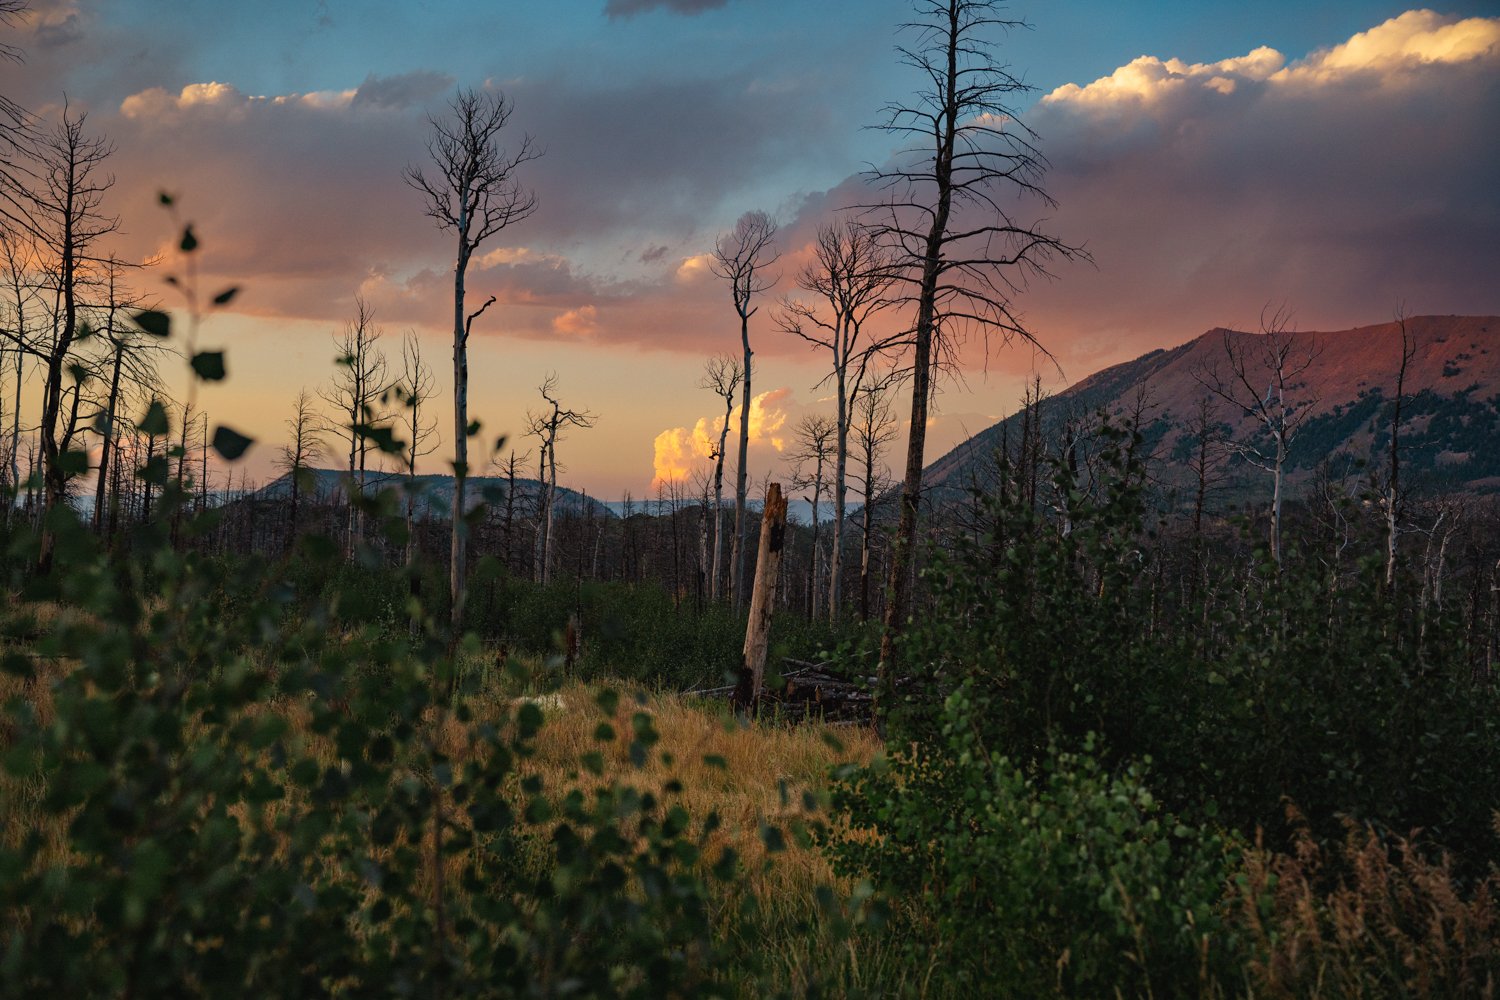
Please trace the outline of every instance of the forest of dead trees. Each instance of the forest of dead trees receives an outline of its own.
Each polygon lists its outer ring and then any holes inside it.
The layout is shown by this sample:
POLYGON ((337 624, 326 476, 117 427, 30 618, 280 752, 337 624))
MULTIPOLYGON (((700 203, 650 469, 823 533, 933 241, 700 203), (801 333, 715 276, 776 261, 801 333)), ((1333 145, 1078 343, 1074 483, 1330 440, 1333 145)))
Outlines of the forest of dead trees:
MULTIPOLYGON (((513 443, 470 458, 465 344, 495 299, 466 303, 465 265, 481 244, 538 209, 520 174, 541 152, 532 137, 507 135, 512 106, 501 93, 461 90, 431 123, 430 164, 405 173, 438 227, 459 237, 455 276, 453 477, 440 486, 418 466, 439 453, 436 374, 414 332, 394 346, 363 298, 332 340, 330 373, 289 400, 274 483, 252 481, 244 470, 218 461, 226 435, 193 400, 170 398, 162 366, 190 364, 193 383, 224 378, 223 355, 169 347, 161 302, 141 290, 165 282, 185 299, 192 322, 235 297, 232 287, 203 302, 182 276, 198 245, 191 225, 183 228, 176 261, 119 259, 110 247, 120 223, 110 206, 112 144, 66 103, 52 122, 7 105, 0 227, 0 489, 13 498, 4 517, 44 525, 48 509, 70 505, 104 538, 125 544, 169 487, 189 499, 174 507, 173 540, 182 519, 211 508, 222 511, 212 531, 180 543, 223 554, 288 553, 307 532, 340 538, 346 560, 368 552, 389 564, 440 567, 451 576, 450 603, 458 615, 472 557, 493 559, 509 577, 543 583, 596 580, 656 583, 681 607, 723 602, 743 610, 757 539, 756 498, 776 479, 812 516, 794 529, 780 572, 779 608, 815 621, 883 622, 888 637, 917 600, 928 555, 956 535, 992 530, 952 486, 932 497, 923 482, 925 414, 963 322, 1027 339, 995 277, 1082 253, 1039 231, 977 232, 1025 244, 1020 262, 970 255, 949 266, 942 257, 977 233, 948 231, 947 198, 1024 179, 1036 196, 1042 165, 1026 133, 940 132, 935 157, 922 171, 870 177, 881 198, 822 227, 797 273, 781 273, 784 246, 774 218, 749 211, 711 247, 711 267, 729 296, 740 351, 710 357, 700 384, 722 407, 709 455, 691 476, 658 484, 651 496, 587 498, 559 482, 569 436, 593 428, 600 415, 570 397, 558 372, 539 374, 537 397, 513 443), (778 468, 752 469, 748 456, 755 345, 768 335, 793 338, 824 358, 833 413, 804 418, 778 468), (913 400, 903 477, 894 477, 898 393, 913 400), (934 198, 931 231, 911 227, 921 198, 934 198), (380 524, 403 522, 400 542, 389 541, 380 524), (381 508, 376 495, 396 486, 394 503, 381 508)), ((1193 571, 1171 568, 1183 553, 1231 544, 1227 507, 1214 496, 1231 469, 1263 468, 1272 474, 1268 537, 1273 561, 1283 561, 1284 535, 1330 574, 1352 572, 1367 535, 1381 542, 1388 586, 1403 562, 1435 601, 1465 591, 1475 623, 1492 618, 1497 582, 1491 546, 1494 503, 1485 497, 1428 495, 1401 480, 1399 380, 1386 453, 1367 457, 1377 477, 1356 483, 1330 466, 1297 496, 1284 489, 1281 471, 1301 417, 1283 396, 1246 395, 1249 360, 1226 343, 1226 370, 1204 374, 1204 404, 1189 458, 1141 455, 1148 468, 1173 460, 1190 475, 1150 476, 1156 543, 1143 551, 1163 589, 1191 586, 1193 571), (1264 427, 1263 442, 1226 440, 1209 420, 1209 400, 1240 406, 1264 427)), ((1097 416, 1083 413, 1043 433, 1039 388, 1020 401, 1021 431, 964 484, 975 495, 1009 495, 1057 519, 1066 536, 1072 495, 1092 490, 1097 416), (1051 468, 1066 468, 1072 487, 1057 487, 1051 468)), ((913 124, 997 108, 1024 86, 976 51, 983 89, 940 91, 891 108, 886 130, 910 138, 913 124)), ((907 57, 925 67, 989 23, 989 4, 957 4, 963 16, 907 57)), ((1268 363, 1284 389, 1301 359, 1273 352, 1284 316, 1270 319, 1268 363)))

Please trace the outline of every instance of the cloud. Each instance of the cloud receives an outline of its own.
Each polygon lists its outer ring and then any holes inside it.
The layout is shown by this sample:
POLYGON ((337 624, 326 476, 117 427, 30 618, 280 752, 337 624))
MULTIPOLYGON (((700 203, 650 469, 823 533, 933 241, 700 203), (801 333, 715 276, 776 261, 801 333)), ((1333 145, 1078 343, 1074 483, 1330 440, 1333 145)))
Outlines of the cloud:
POLYGON ((1350 71, 1370 71, 1388 73, 1395 69, 1433 63, 1460 63, 1494 56, 1500 47, 1500 19, 1479 17, 1455 20, 1425 9, 1409 11, 1374 28, 1354 35, 1346 42, 1310 56, 1290 72, 1323 78, 1350 71))
POLYGON ((632 17, 638 14, 660 9, 686 16, 693 16, 712 10, 724 7, 728 0, 606 0, 605 13, 610 19, 623 19, 632 17))
POLYGON ((1233 92, 1238 78, 1263 81, 1285 66, 1284 57, 1274 49, 1261 46, 1245 56, 1208 64, 1186 63, 1179 59, 1164 60, 1151 56, 1142 56, 1117 69, 1110 75, 1085 86, 1069 83, 1058 88, 1043 98, 1043 102, 1064 103, 1083 108, 1101 108, 1150 102, 1197 84, 1226 95, 1233 92))
MULTIPOLYGON (((372 300, 389 322, 439 327, 451 309, 451 240, 423 213, 420 198, 402 182, 403 167, 426 162, 427 111, 450 82, 442 73, 424 70, 388 77, 368 76, 355 88, 255 96, 224 80, 138 88, 94 119, 117 143, 115 198, 128 233, 122 253, 144 255, 169 239, 167 220, 154 205, 157 190, 171 190, 205 239, 205 279, 245 285, 232 309, 259 316, 338 322, 349 314, 356 292, 372 300)), ((733 336, 735 321, 701 255, 717 234, 703 220, 729 217, 721 206, 746 184, 763 184, 826 135, 827 108, 756 89, 754 77, 730 75, 716 79, 611 81, 607 88, 563 78, 516 80, 506 86, 517 112, 503 140, 536 133, 547 152, 518 179, 536 192, 541 207, 533 217, 504 232, 505 244, 482 247, 469 272, 474 295, 496 295, 498 304, 476 328, 476 334, 549 339, 563 333, 601 343, 625 343, 702 352, 706 331, 733 336)))
POLYGON ((566 311, 552 319, 552 329, 558 333, 571 336, 579 336, 591 334, 598 330, 598 309, 591 304, 566 311))
POLYGON ((352 103, 356 106, 369 106, 385 108, 403 108, 416 104, 423 104, 454 86, 454 79, 449 74, 432 71, 420 70, 387 77, 380 77, 373 74, 368 75, 355 92, 352 103))
MULTIPOLYGON (((692 428, 676 427, 661 431, 654 440, 652 489, 672 481, 683 481, 711 463, 725 422, 723 416, 699 418, 692 428)), ((769 450, 778 454, 785 450, 786 441, 782 434, 794 407, 792 390, 783 386, 752 397, 749 422, 749 444, 752 449, 769 450)), ((737 406, 726 443, 727 461, 731 467, 737 442, 739 410, 737 406)))
MULTIPOLYGON (((1303 328, 1342 328, 1383 320, 1400 301, 1413 313, 1500 313, 1500 287, 1491 280, 1500 263, 1493 235, 1500 223, 1500 135, 1492 126, 1500 102, 1500 18, 1457 19, 1415 10, 1298 60, 1264 47, 1212 64, 1146 55, 1089 84, 1058 87, 1027 116, 1051 162, 1045 186, 1061 205, 1046 223, 1048 230, 1090 249, 1096 265, 1062 267, 1058 282, 1036 282, 1017 300, 1029 325, 1073 378, 1218 326, 1252 325, 1266 303, 1288 305, 1303 328)), ((1023 373, 1034 361, 1028 352, 1009 352, 998 359, 1003 370, 1023 373)), ((1023 216, 1035 218, 1040 209, 1022 204, 1023 216)))
POLYGON ((683 258, 676 268, 674 274, 677 280, 684 283, 691 283, 713 278, 711 267, 713 259, 713 255, 710 251, 683 258))
POLYGON ((358 92, 353 90, 298 93, 268 97, 244 95, 230 84, 215 82, 187 84, 175 95, 158 86, 129 95, 121 102, 120 113, 127 119, 179 123, 185 115, 200 114, 208 121, 240 122, 265 108, 289 107, 325 111, 338 111, 350 107, 358 92))

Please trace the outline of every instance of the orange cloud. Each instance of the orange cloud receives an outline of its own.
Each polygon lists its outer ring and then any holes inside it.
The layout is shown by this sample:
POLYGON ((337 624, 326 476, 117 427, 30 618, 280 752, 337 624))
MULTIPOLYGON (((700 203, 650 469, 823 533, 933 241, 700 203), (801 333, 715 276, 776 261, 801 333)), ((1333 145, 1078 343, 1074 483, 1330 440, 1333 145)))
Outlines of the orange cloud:
POLYGON ((555 317, 552 321, 552 327, 555 332, 568 335, 582 336, 596 332, 598 328, 597 317, 599 312, 595 306, 587 305, 577 308, 568 310, 555 317))
POLYGON ((1264 45, 1244 55, 1211 63, 1189 63, 1177 58, 1138 57, 1109 75, 1082 86, 1070 82, 1043 97, 1043 103, 1101 110, 1113 107, 1148 104, 1201 87, 1230 96, 1243 83, 1263 83, 1274 86, 1309 86, 1328 83, 1360 72, 1389 78, 1421 65, 1461 63, 1500 56, 1500 18, 1471 18, 1459 20, 1427 10, 1412 10, 1352 37, 1348 41, 1314 53, 1289 65, 1284 54, 1264 45))
POLYGON ((292 105, 319 110, 343 110, 352 104, 357 92, 353 90, 308 92, 267 97, 245 95, 229 84, 211 81, 186 85, 175 95, 160 87, 154 87, 129 95, 121 102, 120 113, 127 119, 169 120, 191 108, 210 109, 226 120, 239 121, 255 107, 292 105))
MULTIPOLYGON (((654 439, 652 488, 686 478, 710 461, 724 423, 723 417, 701 417, 691 429, 684 426, 664 430, 654 439)), ((788 420, 792 389, 777 388, 752 397, 749 419, 749 442, 752 447, 767 445, 778 453, 784 450, 786 441, 779 435, 788 420)))

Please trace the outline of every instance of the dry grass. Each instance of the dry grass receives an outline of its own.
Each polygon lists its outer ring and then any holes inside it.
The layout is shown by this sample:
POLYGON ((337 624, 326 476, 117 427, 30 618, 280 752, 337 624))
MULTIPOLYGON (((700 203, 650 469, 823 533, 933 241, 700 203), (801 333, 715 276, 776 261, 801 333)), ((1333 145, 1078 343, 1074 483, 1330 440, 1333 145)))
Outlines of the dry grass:
POLYGON ((1500 989, 1500 871, 1467 886, 1454 876, 1447 856, 1431 859, 1406 840, 1385 841, 1368 828, 1351 825, 1344 843, 1326 851, 1304 831, 1289 855, 1257 849, 1246 853, 1237 910, 1244 927, 1251 933, 1256 948, 1248 970, 1256 995, 1270 997, 1494 997, 1500 989), (1340 873, 1330 887, 1329 867, 1340 873))
MULTIPOLYGON (((522 773, 540 777, 549 793, 560 794, 573 786, 587 791, 614 780, 659 793, 675 780, 681 790, 667 794, 672 804, 680 805, 698 822, 715 812, 722 823, 707 841, 706 863, 718 857, 723 847, 732 847, 743 861, 741 887, 766 902, 789 894, 807 897, 814 886, 838 884, 823 853, 787 837, 785 850, 770 856, 760 834, 764 824, 787 826, 826 818, 817 811, 831 769, 841 763, 869 761, 881 746, 873 731, 863 727, 746 723, 736 719, 720 705, 674 694, 623 690, 614 714, 606 716, 597 703, 598 688, 575 684, 547 694, 513 699, 502 709, 530 702, 542 710, 545 721, 536 739, 535 754, 521 764, 522 773), (659 738, 640 768, 630 761, 629 748, 637 714, 648 716, 659 738), (592 775, 580 764, 584 754, 600 751, 605 764, 602 776, 592 775), (595 734, 602 722, 611 726, 617 738, 602 741, 595 734)), ((437 748, 458 763, 470 760, 478 749, 467 745, 468 730, 449 717, 436 738, 437 748)))

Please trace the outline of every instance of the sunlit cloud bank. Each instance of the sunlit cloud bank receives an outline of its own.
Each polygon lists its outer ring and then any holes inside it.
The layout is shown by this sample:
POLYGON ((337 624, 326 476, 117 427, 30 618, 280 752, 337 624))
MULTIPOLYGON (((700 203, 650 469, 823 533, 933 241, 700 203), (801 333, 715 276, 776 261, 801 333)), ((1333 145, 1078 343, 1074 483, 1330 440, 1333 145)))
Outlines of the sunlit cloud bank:
MULTIPOLYGON (((713 417, 700 417, 692 428, 678 427, 665 430, 655 437, 652 488, 676 481, 685 481, 713 464, 714 451, 725 423, 723 415, 713 417)), ((790 414, 793 393, 791 389, 784 387, 753 395, 748 423, 750 449, 767 454, 754 456, 761 468, 787 449, 786 427, 790 414)), ((726 445, 726 469, 733 469, 739 433, 739 410, 738 405, 731 420, 726 445)))
POLYGON ((1500 18, 1453 19, 1423 10, 1410 12, 1295 61, 1267 47, 1211 64, 1144 56, 1090 84, 1061 86, 1043 99, 1030 117, 1053 164, 1047 184, 1062 204, 1051 223, 1091 249, 1097 268, 1070 267, 1056 284, 1039 283, 1022 302, 1034 326, 1074 377, 1219 325, 1253 325, 1263 306, 1286 304, 1302 327, 1343 327, 1384 320, 1400 302, 1411 312, 1500 312, 1500 287, 1483 277, 1500 266, 1493 234, 1500 219, 1500 134, 1492 126, 1500 98, 1500 18))

